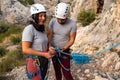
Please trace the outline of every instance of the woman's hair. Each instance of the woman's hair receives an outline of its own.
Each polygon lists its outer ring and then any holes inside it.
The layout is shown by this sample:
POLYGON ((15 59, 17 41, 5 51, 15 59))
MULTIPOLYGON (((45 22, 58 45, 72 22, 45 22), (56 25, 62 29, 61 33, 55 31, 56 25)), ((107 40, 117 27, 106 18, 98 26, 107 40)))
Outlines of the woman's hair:
POLYGON ((30 20, 30 24, 32 24, 36 30, 41 31, 39 32, 44 32, 45 30, 45 29, 44 25, 39 25, 39 18, 38 20, 39 16, 39 13, 35 14, 32 15, 32 20, 30 20))

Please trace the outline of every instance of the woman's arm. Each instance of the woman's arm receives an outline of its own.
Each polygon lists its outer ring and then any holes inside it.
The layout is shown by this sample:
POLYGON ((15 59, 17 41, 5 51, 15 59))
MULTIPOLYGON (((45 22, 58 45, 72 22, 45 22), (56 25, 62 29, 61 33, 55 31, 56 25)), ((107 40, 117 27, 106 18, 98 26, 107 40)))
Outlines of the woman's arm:
POLYGON ((32 43, 28 41, 22 41, 22 49, 23 53, 28 54, 30 54, 38 56, 42 56, 48 58, 50 58, 54 56, 52 55, 48 52, 42 52, 32 49, 31 46, 32 43))

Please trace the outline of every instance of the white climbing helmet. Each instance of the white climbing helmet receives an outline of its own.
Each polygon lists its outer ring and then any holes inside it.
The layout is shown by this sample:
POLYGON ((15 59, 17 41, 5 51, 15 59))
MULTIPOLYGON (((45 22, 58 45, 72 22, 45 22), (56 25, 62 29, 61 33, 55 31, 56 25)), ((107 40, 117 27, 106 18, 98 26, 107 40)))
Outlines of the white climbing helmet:
POLYGON ((55 17, 63 19, 66 19, 67 18, 69 14, 69 10, 70 8, 68 4, 61 2, 63 3, 60 3, 56 6, 55 11, 55 17))
POLYGON ((41 12, 46 12, 46 11, 45 7, 41 4, 36 3, 38 4, 33 4, 30 9, 30 11, 31 15, 41 12))

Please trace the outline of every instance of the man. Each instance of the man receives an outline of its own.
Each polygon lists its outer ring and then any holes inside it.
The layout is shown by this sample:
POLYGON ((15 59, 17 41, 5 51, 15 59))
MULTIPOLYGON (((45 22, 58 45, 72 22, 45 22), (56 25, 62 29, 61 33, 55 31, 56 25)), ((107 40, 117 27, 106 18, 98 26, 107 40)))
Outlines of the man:
MULTIPOLYGON (((69 12, 70 9, 68 4, 64 3, 60 3, 56 6, 55 13, 55 18, 51 19, 50 23, 49 24, 49 50, 52 51, 57 47, 58 47, 64 52, 70 54, 70 46, 72 46, 75 40, 77 27, 75 22, 72 19, 68 18, 69 12)), ((54 57, 52 59, 55 72, 56 80, 62 80, 62 72, 63 74, 65 79, 68 80, 73 80, 73 78, 70 71, 70 56, 64 54, 60 54, 59 57, 57 52, 57 55, 54 57)))

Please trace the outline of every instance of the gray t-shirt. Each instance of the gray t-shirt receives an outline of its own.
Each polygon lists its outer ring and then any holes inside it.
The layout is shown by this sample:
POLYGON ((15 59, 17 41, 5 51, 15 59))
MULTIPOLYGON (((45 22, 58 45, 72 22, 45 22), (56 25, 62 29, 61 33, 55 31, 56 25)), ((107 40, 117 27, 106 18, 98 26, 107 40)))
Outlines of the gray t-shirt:
POLYGON ((76 32, 77 28, 76 24, 73 20, 68 18, 65 24, 60 24, 58 23, 56 18, 54 18, 50 21, 49 26, 49 28, 53 30, 53 33, 52 44, 54 47, 58 47, 63 48, 69 40, 70 38, 70 33, 75 32, 76 32))
POLYGON ((44 31, 43 33, 36 30, 33 26, 34 25, 29 25, 26 27, 25 28, 23 31, 22 36, 22 41, 27 41, 32 42, 32 43, 31 47, 36 50, 40 51, 44 51, 48 49, 48 39, 46 34, 44 31))

